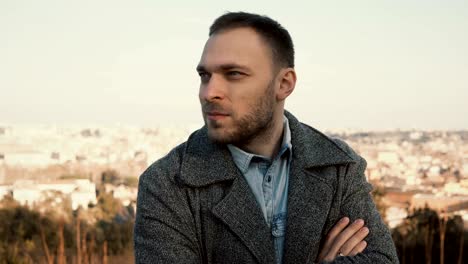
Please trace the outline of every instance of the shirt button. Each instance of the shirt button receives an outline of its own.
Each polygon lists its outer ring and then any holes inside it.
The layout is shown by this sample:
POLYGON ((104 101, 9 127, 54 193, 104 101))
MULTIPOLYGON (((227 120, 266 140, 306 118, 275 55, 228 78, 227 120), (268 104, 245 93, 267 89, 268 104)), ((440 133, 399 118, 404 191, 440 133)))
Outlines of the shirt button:
POLYGON ((270 174, 267 178, 267 181, 268 183, 271 182, 271 176, 270 174))

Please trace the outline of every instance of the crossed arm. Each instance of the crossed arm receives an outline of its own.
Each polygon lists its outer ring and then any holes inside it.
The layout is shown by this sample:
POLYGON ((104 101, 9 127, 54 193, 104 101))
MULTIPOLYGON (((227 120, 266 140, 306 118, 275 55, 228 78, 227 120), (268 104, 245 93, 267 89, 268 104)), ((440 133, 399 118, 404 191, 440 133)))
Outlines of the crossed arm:
POLYGON ((354 256, 366 249, 367 243, 364 239, 369 233, 369 229, 363 225, 365 225, 364 220, 359 219, 350 224, 350 219, 347 217, 343 217, 330 231, 327 235, 326 241, 322 247, 317 260, 318 262, 325 261, 331 262, 338 256, 354 256))
MULTIPOLYGON (((154 176, 158 175, 165 179, 169 172, 158 170, 154 166, 140 178, 139 198, 135 228, 135 250, 137 263, 150 262, 155 259, 168 260, 181 255, 190 255, 197 259, 202 256, 197 256, 198 249, 196 241, 192 240, 195 236, 187 223, 178 220, 190 218, 184 213, 189 211, 187 205, 183 203, 184 195, 176 190, 173 180, 161 180, 154 181, 154 176), (161 195, 160 190, 174 190, 170 192, 165 192, 164 198, 161 195), (181 207, 176 212, 171 204, 176 204, 181 207), (160 242, 155 246, 155 237, 160 242), (166 233, 170 230, 177 230, 177 232, 166 233), (153 210, 158 207, 157 213, 153 210)), ((348 173, 358 174, 358 178, 354 177, 349 179, 354 181, 358 180, 358 184, 344 184, 345 188, 342 192, 340 214, 346 217, 339 221, 328 231, 327 236, 316 261, 320 262, 347 263, 398 263, 395 249, 389 233, 382 221, 369 194, 370 186, 366 181, 363 172, 365 168, 365 161, 363 160, 351 169, 348 173), (367 222, 355 221, 350 224, 350 219, 362 219, 367 222)), ((194 259, 190 261, 185 259, 186 263, 199 262, 194 259)))
MULTIPOLYGON (((357 158, 357 162, 347 167, 339 185, 338 195, 339 205, 337 210, 338 214, 345 217, 336 223, 334 227, 330 229, 316 261, 320 262, 345 263, 399 263, 394 244, 387 226, 384 223, 374 203, 370 194, 372 187, 367 181, 364 174, 366 166, 366 161, 351 150, 351 154, 357 158), (353 223, 349 224, 350 219, 356 219, 353 223)), ((345 144, 344 148, 350 150, 345 144)))
MULTIPOLYGON (((169 188, 166 184, 158 186, 148 185, 144 182, 148 179, 147 175, 141 178, 140 186, 142 192, 138 194, 140 200, 135 228, 135 255, 137 263, 151 263, 156 259, 163 262, 169 261, 174 257, 181 261, 177 256, 171 253, 179 252, 181 256, 193 255, 193 259, 184 258, 184 263, 198 262, 194 254, 197 250, 193 249, 194 241, 187 241, 187 236, 179 237, 179 235, 189 233, 188 227, 189 225, 181 223, 168 229, 168 224, 161 220, 165 215, 177 219, 184 219, 181 217, 172 215, 173 211, 166 207, 170 202, 181 201, 182 197, 176 192, 172 192, 161 205, 167 205, 165 206, 158 206, 159 210, 155 213, 159 215, 161 219, 155 219, 153 215, 153 209, 146 207, 157 203, 161 203, 161 199, 155 199, 159 194, 152 188, 169 188), (176 233, 164 233, 163 230, 180 230, 176 233), (154 256, 155 249, 159 252, 154 256), (146 202, 141 203, 142 199, 146 202)), ((338 255, 353 256, 362 252, 366 246, 364 239, 369 231, 364 225, 363 220, 350 223, 349 217, 343 217, 329 232, 325 242, 321 249, 318 261, 333 261, 338 255)), ((176 225, 179 221, 171 221, 171 225, 176 225)))

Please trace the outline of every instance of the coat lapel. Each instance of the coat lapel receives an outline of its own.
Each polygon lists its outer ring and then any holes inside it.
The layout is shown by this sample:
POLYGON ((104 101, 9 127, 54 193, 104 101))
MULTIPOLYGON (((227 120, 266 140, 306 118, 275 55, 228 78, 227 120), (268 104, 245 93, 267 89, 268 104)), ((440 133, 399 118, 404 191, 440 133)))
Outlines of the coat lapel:
POLYGON ((327 222, 329 212, 334 196, 335 189, 333 184, 336 180, 336 175, 321 172, 320 168, 353 162, 352 158, 331 140, 326 136, 312 128, 306 127, 298 121, 290 114, 286 112, 286 116, 288 117, 292 136, 293 158, 290 170, 288 198, 288 211, 286 239, 284 251, 284 263, 313 263, 319 252, 320 242, 323 233, 324 227, 327 222))
POLYGON ((239 178, 234 181, 231 189, 228 195, 213 208, 212 212, 234 232, 250 250, 260 263, 274 263, 274 249, 271 234, 266 224, 260 209, 256 202, 255 198, 246 181, 241 178, 239 178))
POLYGON ((186 148, 181 167, 180 179, 186 184, 193 187, 200 187, 224 181, 233 181, 225 197, 212 207, 212 213, 232 231, 245 245, 260 263, 274 263, 274 248, 271 233, 266 224, 260 208, 248 184, 241 173, 235 165, 229 152, 226 147, 212 143, 208 138, 206 132, 206 127, 192 135, 186 148))
POLYGON ((284 263, 312 263, 317 255, 323 228, 326 222, 333 195, 333 188, 327 183, 315 175, 311 175, 301 168, 293 165, 290 174, 290 178, 288 198, 288 213, 286 239, 284 251, 284 263))

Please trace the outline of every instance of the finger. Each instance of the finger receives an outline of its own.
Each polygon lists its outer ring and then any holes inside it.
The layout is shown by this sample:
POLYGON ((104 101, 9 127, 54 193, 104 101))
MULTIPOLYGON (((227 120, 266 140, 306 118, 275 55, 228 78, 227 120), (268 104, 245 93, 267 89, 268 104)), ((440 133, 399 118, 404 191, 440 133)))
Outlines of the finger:
POLYGON ((354 256, 358 254, 363 252, 367 245, 367 242, 365 241, 361 241, 361 242, 357 244, 349 254, 349 256, 354 256))
POLYGON ((345 255, 349 255, 352 251, 359 243, 363 241, 365 237, 369 234, 369 230, 367 227, 363 227, 360 229, 347 240, 342 246, 339 251, 341 253, 345 255))
POLYGON ((341 219, 340 220, 330 231, 327 235, 326 241, 323 248, 330 248, 333 242, 338 235, 345 229, 349 222, 349 218, 347 217, 345 217, 341 219))
POLYGON ((358 219, 355 221, 345 229, 336 237, 332 246, 326 257, 329 257, 333 259, 338 255, 339 251, 344 244, 348 239, 362 228, 364 224, 364 222, 362 219, 358 219))
POLYGON ((319 260, 322 260, 328 253, 335 239, 342 231, 348 225, 349 221, 350 221, 348 217, 343 217, 343 218, 339 220, 335 226, 330 230, 326 237, 326 240, 319 255, 319 260))

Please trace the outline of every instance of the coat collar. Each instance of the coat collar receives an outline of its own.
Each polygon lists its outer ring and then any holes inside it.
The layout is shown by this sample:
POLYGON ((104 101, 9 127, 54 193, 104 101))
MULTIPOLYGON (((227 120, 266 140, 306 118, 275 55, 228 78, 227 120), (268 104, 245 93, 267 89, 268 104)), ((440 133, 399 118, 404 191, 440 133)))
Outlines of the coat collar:
MULTIPOLYGON (((328 218, 328 212, 334 196, 334 190, 324 174, 310 172, 312 168, 355 162, 344 150, 328 137, 314 129, 302 124, 290 113, 284 112, 290 124, 293 157, 291 163, 289 183, 287 229, 285 244, 284 263, 311 263, 318 254, 320 240, 324 226, 328 218)), ((243 175, 236 166, 226 146, 215 144, 208 139, 206 126, 191 135, 186 144, 179 176, 182 183, 192 187, 200 187, 225 181, 232 181, 230 189, 226 196, 211 208, 213 214, 240 238, 259 263, 274 263, 274 246, 271 232, 266 224, 261 210, 243 175)))
MULTIPOLYGON (((194 187, 199 187, 227 180, 233 180, 237 177, 235 173, 227 173, 237 170, 233 161, 230 153, 226 146, 213 143, 208 137, 206 125, 192 134, 187 142, 181 166, 181 171, 180 178, 184 184, 194 187)), ((288 119, 291 132, 293 153, 293 157, 296 166, 299 166, 305 169, 315 167, 351 163, 355 162, 349 154, 328 137, 315 129, 299 122, 291 113, 285 111, 285 115, 288 119)))

